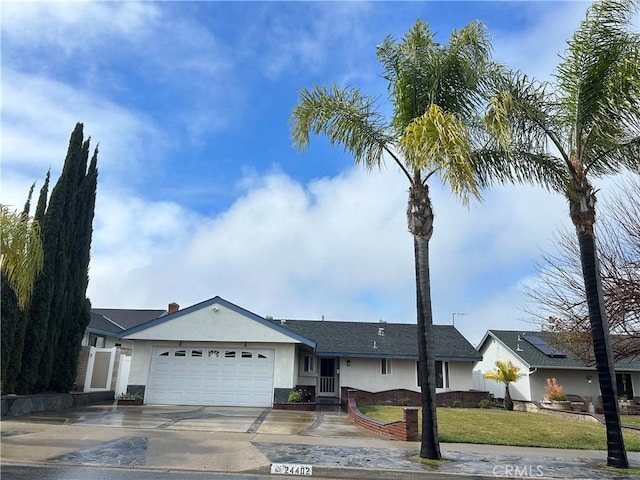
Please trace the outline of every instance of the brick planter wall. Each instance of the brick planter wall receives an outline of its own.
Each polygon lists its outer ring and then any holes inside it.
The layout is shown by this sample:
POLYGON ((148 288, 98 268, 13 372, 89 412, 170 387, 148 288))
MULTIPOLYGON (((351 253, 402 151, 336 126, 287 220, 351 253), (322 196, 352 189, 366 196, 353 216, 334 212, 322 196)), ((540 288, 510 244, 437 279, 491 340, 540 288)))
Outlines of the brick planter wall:
POLYGON ((480 401, 486 399, 492 400, 491 399, 490 393, 485 391, 452 391, 448 392, 444 392, 436 394, 436 405, 439 407, 447 407, 452 406, 454 402, 458 402, 460 407, 469 408, 479 408, 480 401))
POLYGON ((403 441, 418 441, 418 409, 410 407, 403 408, 403 420, 389 423, 384 423, 370 418, 361 413, 358 408, 355 398, 350 397, 347 401, 347 412, 350 417, 357 425, 368 430, 403 441))
MULTIPOLYGON (((375 405, 417 406, 421 406, 421 393, 402 389, 391 390, 379 392, 370 392, 342 387, 343 410, 347 410, 346 399, 354 398, 358 404, 375 405)), ((483 391, 451 391, 436 394, 436 406, 452 406, 455 402, 459 402, 459 406, 467 408, 479 408, 480 401, 484 399, 490 399, 490 393, 483 391)))

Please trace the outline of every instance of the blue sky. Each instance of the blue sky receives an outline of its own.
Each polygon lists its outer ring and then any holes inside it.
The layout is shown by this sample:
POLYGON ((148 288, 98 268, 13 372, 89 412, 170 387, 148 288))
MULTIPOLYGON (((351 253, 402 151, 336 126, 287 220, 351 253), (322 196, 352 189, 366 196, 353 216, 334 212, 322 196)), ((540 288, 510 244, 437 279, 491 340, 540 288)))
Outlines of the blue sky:
MULTIPOLYGON (((419 17, 445 42, 453 28, 461 28, 474 18, 485 22, 493 38, 495 60, 544 80, 550 78, 569 37, 584 16, 588 2, 197 2, 2 2, 2 203, 22 206, 30 183, 40 186, 48 168, 57 179, 74 123, 82 121, 94 144, 99 141, 99 181, 88 295, 96 308, 164 308, 172 300, 185 307, 217 295, 261 315, 294 318, 405 322, 415 321, 412 243, 404 219, 407 185, 391 163, 383 172, 366 173, 353 166, 352 159, 323 139, 314 140, 304 153, 292 148, 288 120, 300 89, 335 82, 380 98, 381 111, 388 112, 387 92, 374 47, 389 34, 399 39, 419 17)), ((561 197, 530 187, 502 187, 484 193, 485 202, 465 208, 440 185, 432 185, 437 224, 431 246, 434 314, 436 323, 450 323, 454 312, 468 313, 456 318, 456 325, 475 344, 488 328, 529 328, 521 286, 533 282, 541 249, 553 251, 552 232, 569 223, 565 203, 561 197)))

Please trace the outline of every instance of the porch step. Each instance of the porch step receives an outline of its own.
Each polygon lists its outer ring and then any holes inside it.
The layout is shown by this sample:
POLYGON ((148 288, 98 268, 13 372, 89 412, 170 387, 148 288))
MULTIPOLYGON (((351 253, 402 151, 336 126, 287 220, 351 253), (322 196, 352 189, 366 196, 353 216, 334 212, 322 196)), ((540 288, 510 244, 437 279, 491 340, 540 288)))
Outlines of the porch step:
POLYGON ((316 411, 331 412, 341 412, 341 403, 339 398, 329 397, 316 397, 316 411))

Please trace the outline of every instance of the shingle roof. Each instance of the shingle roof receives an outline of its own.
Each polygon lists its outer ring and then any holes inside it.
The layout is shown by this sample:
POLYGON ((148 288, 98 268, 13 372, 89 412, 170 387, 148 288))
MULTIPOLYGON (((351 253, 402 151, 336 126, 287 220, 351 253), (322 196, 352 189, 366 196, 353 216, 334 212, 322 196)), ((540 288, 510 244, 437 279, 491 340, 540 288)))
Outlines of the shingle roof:
MULTIPOLYGON (((567 356, 550 356, 546 355, 528 341, 525 338, 530 335, 536 336, 546 341, 551 345, 558 345, 558 334, 550 332, 489 330, 485 336, 479 348, 480 349, 489 336, 493 336, 511 350, 532 368, 545 368, 594 369, 593 365, 588 365, 566 348, 561 351, 567 356)), ((616 369, 640 369, 640 359, 634 360, 625 360, 616 363, 616 369)))
MULTIPOLYGON (((317 343, 316 354, 321 355, 334 355, 359 357, 388 357, 418 359, 417 327, 415 324, 351 322, 347 321, 280 320, 272 320, 277 324, 317 343), (378 335, 381 327, 384 331, 384 335, 378 335)), ((477 351, 458 331, 454 326, 446 325, 434 325, 436 357, 439 360, 455 360, 474 361, 481 360, 481 356, 477 351)))
POLYGON ((91 311, 91 318, 87 329, 108 333, 112 333, 116 335, 125 330, 139 325, 166 314, 166 310, 140 309, 113 309, 93 308, 91 311))

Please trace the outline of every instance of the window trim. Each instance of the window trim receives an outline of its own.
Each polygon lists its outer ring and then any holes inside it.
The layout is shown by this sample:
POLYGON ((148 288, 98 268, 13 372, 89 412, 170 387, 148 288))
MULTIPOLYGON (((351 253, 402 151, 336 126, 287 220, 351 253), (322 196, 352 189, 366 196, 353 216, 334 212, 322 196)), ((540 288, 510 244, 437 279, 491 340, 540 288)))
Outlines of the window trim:
MULTIPOLYGON (((436 388, 445 390, 450 388, 450 361, 445 361, 435 360, 436 368, 436 388), (437 385, 439 380, 442 380, 442 386, 437 385), (440 362, 440 372, 437 367, 440 362)), ((420 380, 420 376, 419 361, 416 361, 416 373, 417 387, 421 386, 420 380)))
POLYGON ((382 357, 380 367, 381 365, 380 374, 385 376, 393 374, 392 373, 392 363, 391 359, 387 358, 383 358, 382 357))
POLYGON ((304 353, 301 356, 299 370, 301 376, 316 376, 318 368, 318 361, 316 356, 312 354, 304 353))

